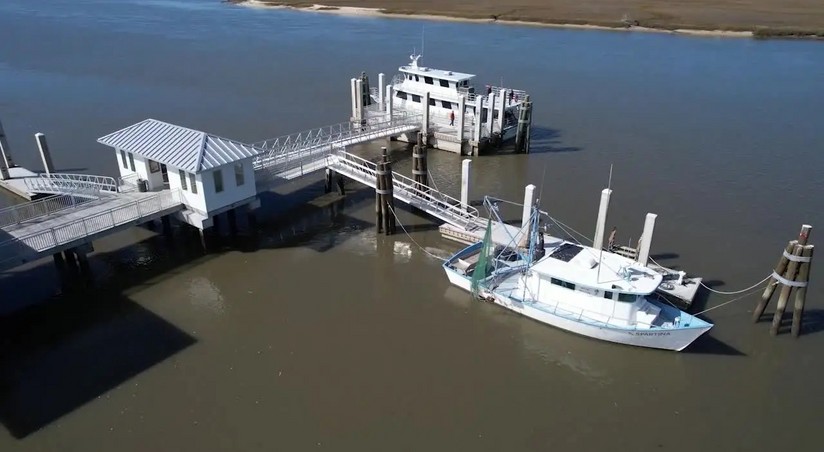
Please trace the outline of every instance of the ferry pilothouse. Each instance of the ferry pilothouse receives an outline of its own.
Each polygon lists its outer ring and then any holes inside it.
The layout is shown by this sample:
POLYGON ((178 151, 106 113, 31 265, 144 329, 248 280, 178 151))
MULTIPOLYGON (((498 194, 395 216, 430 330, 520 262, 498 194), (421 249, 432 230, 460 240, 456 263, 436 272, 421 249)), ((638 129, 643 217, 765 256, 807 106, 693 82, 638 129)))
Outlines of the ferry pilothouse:
MULTIPOLYGON (((420 64, 421 54, 412 54, 408 65, 398 67, 400 72, 391 80, 392 92, 392 101, 394 108, 415 112, 422 112, 426 94, 429 93, 429 120, 436 139, 448 140, 450 136, 460 141, 463 145, 477 143, 483 139, 495 144, 514 138, 517 129, 519 110, 526 99, 526 92, 519 90, 490 85, 477 89, 472 82, 476 75, 425 67, 420 64), (464 121, 460 120, 461 96, 464 101, 464 121), (458 131, 462 125, 464 130, 458 131)), ((405 139, 412 137, 399 137, 404 141, 412 141, 405 139)))

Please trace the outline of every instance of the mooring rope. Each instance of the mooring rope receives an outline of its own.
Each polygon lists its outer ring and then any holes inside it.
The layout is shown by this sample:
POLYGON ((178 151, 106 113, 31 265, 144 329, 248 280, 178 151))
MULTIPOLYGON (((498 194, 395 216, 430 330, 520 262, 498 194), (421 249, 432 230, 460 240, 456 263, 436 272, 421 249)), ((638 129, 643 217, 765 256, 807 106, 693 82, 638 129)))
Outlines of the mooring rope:
POLYGON ((427 250, 416 241, 411 236, 402 223, 395 212, 391 205, 386 205, 392 213, 396 220, 396 221, 401 227, 404 232, 411 241, 422 251, 428 255, 442 262, 448 261, 448 260, 439 256, 435 255, 427 250))
POLYGON ((727 301, 721 304, 704 310, 691 315, 695 316, 700 315, 718 308, 722 307, 726 305, 745 298, 759 291, 761 288, 756 288, 758 289, 753 290, 746 294, 736 298, 727 301))
MULTIPOLYGON (((746 288, 741 290, 731 291, 722 291, 716 290, 712 288, 701 282, 700 285, 711 292, 721 295, 735 295, 743 293, 751 290, 761 285, 772 277, 772 273, 763 279, 756 283, 746 288)), ((651 257, 648 257, 652 262, 662 268, 666 268, 651 257)))

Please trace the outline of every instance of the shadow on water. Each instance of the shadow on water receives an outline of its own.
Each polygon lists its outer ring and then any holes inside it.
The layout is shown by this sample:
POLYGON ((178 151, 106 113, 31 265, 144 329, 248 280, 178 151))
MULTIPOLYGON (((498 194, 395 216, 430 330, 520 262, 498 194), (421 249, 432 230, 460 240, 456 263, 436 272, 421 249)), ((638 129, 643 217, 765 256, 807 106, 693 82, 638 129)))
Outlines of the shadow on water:
MULTIPOLYGON (((163 253, 162 249, 173 248, 160 237, 154 237, 138 244, 152 248, 160 256, 156 264, 114 271, 115 278, 94 288, 73 288, 51 298, 0 317, 0 343, 2 347, 2 360, 0 364, 0 421, 15 438, 22 439, 195 343, 196 339, 128 298, 124 289, 156 282, 161 275, 165 277, 192 260, 190 255, 163 253)), ((18 272, 0 274, 0 290, 7 291, 19 281, 27 279, 26 272, 41 281, 50 281, 51 261, 18 272)), ((94 260, 117 261, 119 250, 95 255, 94 260)))
POLYGON ((733 356, 746 356, 746 354, 735 348, 719 340, 708 333, 706 333, 697 339, 681 353, 696 354, 716 355, 733 356))
MULTIPOLYGON (((805 308, 802 319, 800 336, 818 333, 824 331, 824 309, 815 308, 813 309, 805 308)), ((778 331, 778 335, 787 334, 791 333, 793 309, 792 300, 795 298, 791 297, 783 316, 778 331)), ((756 323, 771 323, 774 316, 774 311, 765 311, 756 323)), ((776 294, 768 307, 773 307, 776 302, 776 294)))
POLYGON ((531 130, 530 139, 530 153, 552 153, 575 152, 581 151, 582 148, 574 146, 564 146, 560 139, 561 135, 559 130, 540 126, 533 126, 531 130))
POLYGON ((660 261, 667 260, 676 259, 680 257, 680 254, 672 252, 662 252, 664 253, 652 254, 649 256, 652 260, 660 262, 660 261))

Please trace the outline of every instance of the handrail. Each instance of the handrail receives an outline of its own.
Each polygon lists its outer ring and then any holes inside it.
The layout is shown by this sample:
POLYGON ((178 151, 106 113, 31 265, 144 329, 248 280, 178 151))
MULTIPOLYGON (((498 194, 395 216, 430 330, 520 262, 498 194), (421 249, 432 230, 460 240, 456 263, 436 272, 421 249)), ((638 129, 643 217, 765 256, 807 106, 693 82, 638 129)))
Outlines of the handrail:
POLYGON ((88 237, 100 232, 162 211, 182 203, 182 197, 179 189, 161 191, 156 194, 140 198, 125 204, 121 204, 101 212, 61 225, 19 237, 0 242, 0 256, 9 256, 0 260, 0 265, 20 258, 20 247, 25 251, 33 251, 35 255, 58 246, 88 237))
POLYGON ((83 194, 106 193, 117 193, 118 185, 114 178, 107 176, 101 176, 82 174, 52 173, 50 174, 43 174, 33 177, 28 177, 24 179, 25 185, 29 191, 37 193, 50 193, 59 194, 70 193, 83 194))
POLYGON ((84 197, 80 197, 69 194, 54 195, 34 201, 15 205, 0 209, 0 228, 30 220, 50 215, 61 211, 73 208, 85 203, 96 200, 98 198, 84 197))
MULTIPOLYGON (((454 223, 467 229, 474 226, 483 226, 477 208, 467 205, 463 205, 459 200, 418 183, 412 179, 400 174, 393 172, 393 188, 407 196, 411 200, 416 199, 427 205, 434 206, 445 216, 450 217, 454 223), (418 188, 421 185, 423 189, 418 188)), ((358 156, 342 151, 333 152, 329 157, 333 159, 333 163, 338 163, 364 173, 371 179, 377 176, 377 167, 375 163, 358 156)))

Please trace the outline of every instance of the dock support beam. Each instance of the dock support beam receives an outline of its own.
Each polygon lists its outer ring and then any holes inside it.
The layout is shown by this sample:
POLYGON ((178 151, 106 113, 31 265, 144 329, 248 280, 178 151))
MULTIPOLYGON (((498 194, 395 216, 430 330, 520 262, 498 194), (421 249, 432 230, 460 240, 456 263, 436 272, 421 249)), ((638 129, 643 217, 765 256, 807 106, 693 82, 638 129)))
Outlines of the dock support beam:
POLYGON ((428 187, 428 176, 426 156, 427 151, 426 147, 416 143, 413 148, 413 167, 412 171, 413 175, 413 180, 416 182, 415 187, 417 190, 426 191, 428 187))
POLYGON ((502 88, 500 92, 501 94, 501 100, 498 117, 499 128, 502 138, 504 134, 504 128, 505 112, 507 100, 507 90, 502 88))
POLYGON ((521 227, 522 229, 530 223, 530 219, 532 215, 532 209, 534 202, 534 195, 535 185, 530 184, 525 187, 525 192, 523 206, 521 227))
POLYGON ((377 164, 376 173, 376 216, 378 233, 383 232, 387 235, 395 234, 395 224, 396 226, 393 197, 393 193, 392 172, 388 152, 386 147, 382 147, 382 160, 377 164))
POLYGON ((494 92, 490 92, 488 105, 487 112, 487 126, 490 136, 492 135, 494 128, 494 117, 496 96, 494 92))
POLYGON ((386 110, 386 106, 384 102, 384 98, 385 74, 380 72, 378 75, 378 91, 380 110, 382 112, 386 110))
POLYGON ((387 111, 388 113, 390 121, 392 119, 393 111, 393 98, 394 90, 392 85, 386 85, 387 111))
POLYGON ((532 104, 527 95, 519 108, 519 115, 515 146, 515 151, 518 152, 529 153, 531 128, 532 108, 532 104))
POLYGON ((8 171, 8 169, 14 166, 6 136, 1 121, 0 124, 0 180, 6 180, 10 178, 8 171))
POLYGON ((35 137, 44 166, 45 171, 48 176, 54 171, 54 167, 53 163, 48 146, 45 135, 42 133, 36 133, 35 137))
POLYGON ((481 111, 483 107, 484 96, 478 96, 476 99, 477 103, 475 108, 474 129, 473 135, 476 142, 476 146, 473 155, 480 155, 481 137, 481 117, 481 111))
POLYGON ((171 219, 170 215, 166 215, 161 218, 162 228, 163 235, 168 238, 172 237, 172 232, 171 219))
POLYGON ((469 188, 471 167, 472 159, 463 159, 462 164, 461 192, 460 198, 462 210, 467 211, 469 206, 469 188))
POLYGON ((423 122, 421 131, 423 134, 423 142, 418 142, 422 146, 428 146, 429 136, 430 112, 430 92, 427 91, 424 96, 423 103, 423 122))
POLYGON ((601 193, 600 203, 598 213, 594 238, 593 241, 593 248, 600 251, 603 247, 603 240, 610 198, 612 191, 611 189, 603 189, 601 193))
POLYGON ((357 78, 353 78, 350 80, 351 88, 351 108, 352 112, 351 116, 353 122, 358 116, 357 102, 358 96, 356 82, 357 78))
POLYGON ((647 266, 649 257, 649 253, 654 229, 655 222, 657 215, 649 212, 646 216, 643 230, 640 242, 637 261, 643 266, 647 266))
POLYGON ((466 102, 466 98, 463 94, 459 95, 458 110, 458 124, 457 137, 461 147, 464 139, 465 117, 466 102))
POLYGON ((360 79, 356 79, 356 93, 357 97, 356 102, 357 114, 355 115, 359 125, 363 125, 364 114, 363 91, 363 80, 359 78, 360 79))

